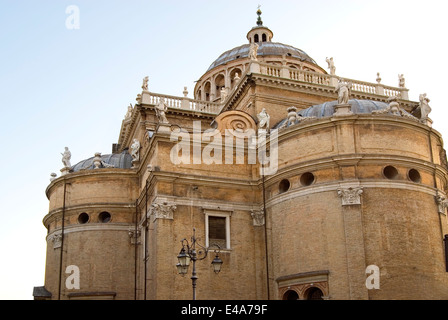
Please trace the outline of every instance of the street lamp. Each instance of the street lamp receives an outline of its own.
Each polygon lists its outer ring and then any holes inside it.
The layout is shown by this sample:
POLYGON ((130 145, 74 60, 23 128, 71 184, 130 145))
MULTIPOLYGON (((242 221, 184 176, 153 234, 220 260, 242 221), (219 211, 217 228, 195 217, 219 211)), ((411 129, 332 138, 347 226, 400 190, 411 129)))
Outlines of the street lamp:
MULTIPOLYGON (((204 260, 207 256, 209 250, 203 246, 198 243, 195 234, 195 228, 193 228, 193 235, 191 239, 191 245, 186 238, 181 240, 182 247, 177 257, 179 262, 176 265, 179 274, 183 275, 187 274, 189 266, 191 260, 193 267, 192 274, 193 300, 196 300, 196 279, 197 281, 196 264, 195 266, 197 260, 204 260), (196 253, 196 245, 203 249, 196 253)), ((218 250, 214 250, 216 255, 212 262, 213 269, 216 274, 220 272, 223 262, 219 256, 220 248, 217 244, 218 250)))

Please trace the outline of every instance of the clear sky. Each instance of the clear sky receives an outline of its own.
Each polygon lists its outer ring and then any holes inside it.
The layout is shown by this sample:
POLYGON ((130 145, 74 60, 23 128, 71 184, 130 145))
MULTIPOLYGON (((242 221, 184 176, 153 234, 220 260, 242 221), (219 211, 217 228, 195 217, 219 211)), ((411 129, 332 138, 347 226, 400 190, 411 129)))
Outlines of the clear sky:
POLYGON ((427 92, 432 110, 433 128, 448 137, 446 96, 448 68, 446 60, 448 21, 447 0, 378 0, 374 1, 326 0, 301 1, 297 0, 156 1, 148 0, 70 0, 0 0, 0 94, 2 151, 0 158, 0 244, 0 299, 32 299, 32 287, 44 285, 46 245, 46 230, 41 221, 48 212, 48 200, 45 193, 52 171, 60 175, 62 153, 66 145, 72 152, 72 164, 93 156, 95 152, 111 153, 112 144, 117 142, 121 123, 129 105, 140 91, 143 77, 149 75, 149 91, 182 97, 183 86, 188 86, 191 98, 195 82, 221 53, 247 42, 245 35, 256 23, 256 6, 261 5, 263 23, 274 32, 273 41, 288 44, 304 50, 323 68, 327 70, 326 57, 334 57, 337 75, 358 80, 374 82, 379 71, 385 85, 398 86, 398 74, 404 74, 411 101, 418 101, 419 94, 427 92), (76 4, 80 14, 80 29, 66 29, 66 7, 76 4))

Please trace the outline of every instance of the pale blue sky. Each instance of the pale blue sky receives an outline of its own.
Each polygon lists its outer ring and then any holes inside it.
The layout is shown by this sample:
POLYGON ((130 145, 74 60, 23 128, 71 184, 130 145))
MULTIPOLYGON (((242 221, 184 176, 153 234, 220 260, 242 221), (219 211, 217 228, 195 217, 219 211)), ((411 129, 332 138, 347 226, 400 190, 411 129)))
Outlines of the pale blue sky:
POLYGON ((404 73, 411 100, 417 101, 420 93, 426 92, 431 100, 433 127, 447 137, 446 77, 448 69, 446 61, 448 24, 446 15, 448 2, 442 0, 410 1, 394 0, 364 1, 335 0, 291 1, 248 1, 156 1, 130 0, 126 1, 74 0, 0 0, 0 91, 2 154, 0 158, 0 200, 2 205, 0 231, 2 262, 0 266, 0 299, 32 299, 32 288, 44 284, 46 233, 41 221, 48 211, 48 201, 45 195, 51 172, 61 173, 61 155, 66 145, 72 151, 72 164, 93 156, 94 152, 110 153, 112 144, 117 142, 122 120, 130 103, 134 103, 143 77, 149 75, 149 91, 182 96, 183 87, 187 85, 191 98, 194 83, 222 52, 246 43, 246 33, 255 25, 257 5, 261 4, 263 22, 274 32, 273 41, 285 43, 304 50, 323 68, 327 68, 325 57, 334 57, 337 75, 359 80, 374 82, 379 71, 385 85, 398 86, 398 73, 404 73), (65 9, 70 5, 77 5, 80 10, 80 30, 67 30, 65 9))

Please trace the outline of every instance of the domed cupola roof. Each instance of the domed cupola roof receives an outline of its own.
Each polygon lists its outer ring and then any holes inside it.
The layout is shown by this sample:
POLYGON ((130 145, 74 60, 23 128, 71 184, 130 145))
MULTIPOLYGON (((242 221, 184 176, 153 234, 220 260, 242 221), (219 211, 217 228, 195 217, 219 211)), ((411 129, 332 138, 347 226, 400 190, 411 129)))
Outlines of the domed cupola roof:
MULTIPOLYGON (((113 154, 101 155, 101 168, 108 167, 113 168, 126 169, 130 169, 132 166, 132 157, 126 150, 119 154, 113 154)), ((70 172, 77 172, 81 170, 90 170, 94 169, 94 158, 96 157, 92 157, 79 162, 71 168, 70 172)))
MULTIPOLYGON (((389 106, 387 103, 383 102, 368 100, 364 100, 352 99, 347 102, 351 105, 351 111, 355 114, 361 114, 372 113, 372 111, 377 110, 385 109, 389 106)), ((301 110, 297 113, 303 117, 314 117, 318 118, 325 117, 331 117, 335 111, 334 107, 338 104, 337 100, 334 101, 326 102, 322 104, 312 106, 306 109, 301 110)))
POLYGON ((257 12, 258 17, 256 26, 249 31, 246 36, 250 44, 245 44, 234 48, 223 53, 213 62, 207 70, 207 72, 219 66, 238 59, 249 57, 249 51, 252 43, 257 43, 259 47, 258 46, 257 56, 276 56, 280 57, 285 56, 299 59, 299 60, 308 62, 317 65, 315 61, 306 53, 302 50, 286 44, 272 42, 273 33, 270 29, 263 25, 263 21, 261 19, 261 11, 259 8, 257 12))
MULTIPOLYGON (((335 107, 338 103, 337 99, 334 101, 326 102, 322 104, 315 105, 297 112, 298 115, 305 118, 319 118, 332 117, 335 112, 335 107)), ((390 107, 388 103, 377 101, 352 99, 348 101, 351 107, 351 112, 354 114, 370 114, 376 110, 384 110, 390 107)), ((285 118, 273 127, 275 129, 288 127, 288 120, 289 119, 285 118)), ((407 112, 402 110, 407 116, 412 118, 412 115, 407 112)))
MULTIPOLYGON (((305 61, 309 62, 313 64, 317 64, 309 55, 302 50, 289 45, 273 42, 261 42, 258 49, 257 54, 259 56, 281 56, 285 55, 289 57, 300 59, 301 61, 305 61)), ((246 44, 227 51, 220 55, 210 66, 207 71, 214 69, 216 67, 241 58, 248 58, 250 46, 250 44, 246 44)))

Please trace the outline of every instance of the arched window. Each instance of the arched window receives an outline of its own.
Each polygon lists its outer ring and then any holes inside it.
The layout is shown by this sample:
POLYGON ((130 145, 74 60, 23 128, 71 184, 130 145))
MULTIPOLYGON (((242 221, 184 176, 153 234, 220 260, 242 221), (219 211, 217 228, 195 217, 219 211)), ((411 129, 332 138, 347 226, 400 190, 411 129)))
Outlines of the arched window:
POLYGON ((322 291, 319 288, 313 287, 311 288, 310 288, 305 292, 305 296, 306 300, 323 300, 322 295, 323 297, 323 295, 322 291))
POLYGON ((266 42, 267 40, 266 34, 264 32, 262 35, 262 42, 266 42))
POLYGON ((205 101, 210 101, 211 85, 210 81, 209 83, 208 81, 204 86, 204 95, 205 101))
POLYGON ((283 296, 283 300, 299 300, 299 297, 296 291, 292 290, 289 290, 285 292, 283 296))
POLYGON ((259 38, 258 34, 255 34, 254 38, 254 42, 258 43, 259 42, 259 38))

